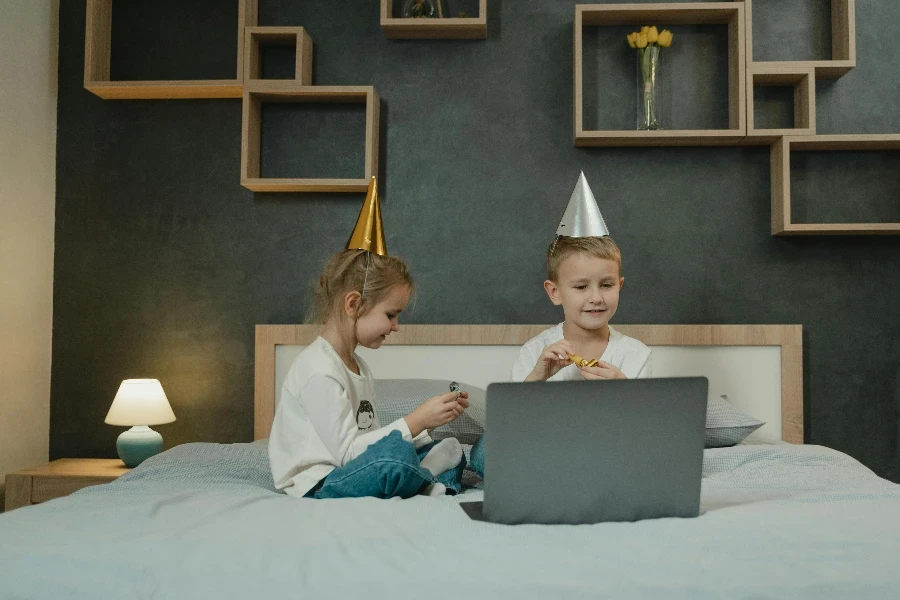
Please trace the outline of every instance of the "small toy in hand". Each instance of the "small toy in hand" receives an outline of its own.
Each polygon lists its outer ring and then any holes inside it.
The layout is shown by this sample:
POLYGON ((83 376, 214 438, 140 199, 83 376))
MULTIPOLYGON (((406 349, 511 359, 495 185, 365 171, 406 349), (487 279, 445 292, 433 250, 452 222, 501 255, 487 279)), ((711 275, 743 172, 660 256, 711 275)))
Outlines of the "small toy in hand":
POLYGON ((451 382, 449 386, 450 392, 454 392, 455 393, 460 391, 460 387, 458 383, 454 381, 452 382, 451 382))
POLYGON ((576 366, 581 367, 594 367, 599 365, 598 360, 596 359, 587 360, 576 355, 570 355, 569 357, 576 366))

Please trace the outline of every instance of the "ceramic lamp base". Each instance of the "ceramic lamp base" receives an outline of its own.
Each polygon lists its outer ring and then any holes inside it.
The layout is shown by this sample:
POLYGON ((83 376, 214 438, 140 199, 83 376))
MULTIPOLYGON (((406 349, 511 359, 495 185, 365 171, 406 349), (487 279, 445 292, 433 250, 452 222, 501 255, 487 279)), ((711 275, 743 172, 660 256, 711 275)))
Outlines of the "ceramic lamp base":
POLYGON ((134 468, 148 458, 161 452, 163 447, 163 439, 161 435, 147 426, 135 426, 119 435, 116 444, 118 455, 128 468, 134 468))

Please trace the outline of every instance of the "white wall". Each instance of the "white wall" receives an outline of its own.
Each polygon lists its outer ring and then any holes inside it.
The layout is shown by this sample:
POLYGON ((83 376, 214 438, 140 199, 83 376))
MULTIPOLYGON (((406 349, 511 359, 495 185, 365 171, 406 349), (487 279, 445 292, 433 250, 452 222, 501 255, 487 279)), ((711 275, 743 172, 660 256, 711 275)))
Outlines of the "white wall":
POLYGON ((54 231, 58 16, 58 0, 0 0, 0 487, 6 473, 45 462, 48 458, 54 231))

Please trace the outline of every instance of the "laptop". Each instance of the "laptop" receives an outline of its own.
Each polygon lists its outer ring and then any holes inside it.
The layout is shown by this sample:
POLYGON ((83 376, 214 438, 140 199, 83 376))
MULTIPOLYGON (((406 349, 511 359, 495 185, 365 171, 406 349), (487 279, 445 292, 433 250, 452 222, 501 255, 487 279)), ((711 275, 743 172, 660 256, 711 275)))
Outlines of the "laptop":
POLYGON ((670 517, 697 517, 699 510, 708 386, 706 377, 594 381, 514 383, 494 383, 487 387, 487 421, 489 425, 485 445, 484 501, 459 504, 472 519, 504 524, 585 524, 670 517))

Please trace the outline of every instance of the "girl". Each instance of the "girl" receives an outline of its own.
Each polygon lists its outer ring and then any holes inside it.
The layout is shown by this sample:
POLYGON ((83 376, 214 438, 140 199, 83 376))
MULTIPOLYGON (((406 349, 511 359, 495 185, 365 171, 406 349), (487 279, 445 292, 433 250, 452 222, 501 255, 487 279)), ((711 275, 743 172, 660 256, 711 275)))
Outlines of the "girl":
POLYGON ((413 292, 413 283, 405 264, 400 259, 350 248, 332 256, 319 280, 314 301, 314 320, 325 323, 323 333, 295 359, 286 378, 270 436, 269 453, 275 486, 291 495, 315 498, 363 497, 407 498, 422 492, 433 495, 458 492, 465 461, 459 442, 451 437, 434 444, 428 431, 457 419, 469 404, 466 392, 453 392, 430 398, 405 417, 382 427, 376 417, 373 377, 367 365, 355 352, 357 345, 377 350, 391 333, 399 329, 398 318, 413 292))

